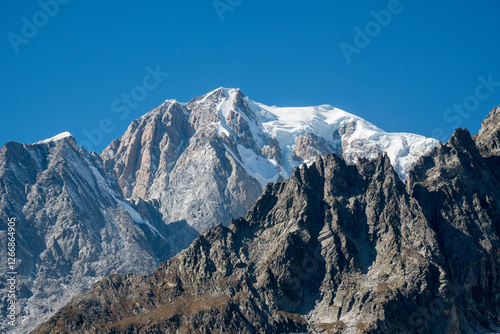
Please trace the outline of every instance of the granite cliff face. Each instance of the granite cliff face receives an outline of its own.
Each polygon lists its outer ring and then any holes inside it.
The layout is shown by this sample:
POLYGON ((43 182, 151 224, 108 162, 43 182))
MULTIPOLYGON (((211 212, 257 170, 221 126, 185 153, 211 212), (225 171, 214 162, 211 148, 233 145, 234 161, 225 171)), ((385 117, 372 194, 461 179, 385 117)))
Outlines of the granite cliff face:
POLYGON ((387 133, 361 118, 330 106, 287 108, 270 107, 253 101, 237 89, 220 88, 185 104, 170 99, 132 123, 122 137, 112 142, 102 154, 106 170, 117 177, 119 184, 126 198, 140 198, 144 200, 157 200, 165 221, 172 222, 183 220, 200 232, 220 222, 227 226, 233 217, 243 216, 255 202, 268 182, 273 182, 289 177, 293 169, 303 163, 310 163, 317 156, 332 152, 340 154, 350 163, 360 158, 375 158, 381 152, 387 152, 400 177, 404 179, 408 171, 418 158, 439 144, 436 140, 412 134, 398 133, 387 133))
POLYGON ((305 332, 346 333, 491 333, 499 331, 500 321, 500 201, 499 126, 499 109, 494 109, 483 124, 481 131, 473 140, 467 130, 457 129, 450 140, 417 161, 403 184, 386 154, 380 154, 373 160, 360 158, 355 165, 346 163, 340 155, 332 154, 315 158, 314 163, 293 170, 289 179, 267 185, 262 195, 244 218, 234 219, 228 227, 218 225, 204 232, 188 248, 164 263, 149 275, 113 275, 95 284, 89 292, 75 298, 33 333, 282 333, 305 332))
POLYGON ((126 202, 115 180, 105 173, 101 157, 78 147, 73 137, 67 135, 33 144, 8 143, 0 149, 0 261, 0 294, 2 308, 0 312, 0 333, 26 333, 38 325, 75 296, 87 290, 91 284, 113 273, 147 273, 188 245, 197 233, 184 222, 176 225, 165 225, 160 214, 153 204, 142 201, 126 202), (10 271, 17 271, 17 317, 15 326, 7 325, 8 285, 6 280, 10 271), (7 220, 16 217, 16 270, 7 270, 7 220))

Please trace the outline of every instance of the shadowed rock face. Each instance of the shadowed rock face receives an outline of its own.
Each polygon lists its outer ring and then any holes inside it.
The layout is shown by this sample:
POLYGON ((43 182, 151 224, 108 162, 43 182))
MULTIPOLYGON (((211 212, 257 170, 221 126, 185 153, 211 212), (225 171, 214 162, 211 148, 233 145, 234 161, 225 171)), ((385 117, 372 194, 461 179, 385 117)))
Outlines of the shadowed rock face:
MULTIPOLYGON (((315 331, 329 333, 462 333, 495 332, 494 326, 500 325, 500 185, 498 155, 492 148, 496 139, 489 137, 499 125, 498 121, 484 122, 480 134, 473 140, 467 130, 458 129, 447 143, 436 148, 419 160, 404 184, 393 169, 387 156, 381 154, 374 160, 359 159, 356 165, 347 164, 339 155, 331 154, 317 158, 313 164, 295 169, 289 179, 269 185, 245 217, 233 220, 228 227, 218 225, 204 232, 189 247, 148 275, 113 275, 95 284, 90 291, 74 299, 33 333, 160 333, 167 332, 190 333, 282 333, 315 331)), ((495 109, 487 119, 498 120, 495 109)))

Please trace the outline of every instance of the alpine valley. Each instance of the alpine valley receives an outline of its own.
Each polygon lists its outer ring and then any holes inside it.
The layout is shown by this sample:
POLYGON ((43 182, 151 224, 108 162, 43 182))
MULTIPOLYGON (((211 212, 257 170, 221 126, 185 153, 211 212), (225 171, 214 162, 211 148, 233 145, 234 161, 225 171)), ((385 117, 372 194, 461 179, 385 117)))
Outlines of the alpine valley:
POLYGON ((0 150, 0 247, 7 249, 7 220, 15 216, 17 237, 18 323, 14 328, 7 324, 7 261, 5 253, 0 251, 1 332, 10 333, 89 333, 283 333, 306 332, 345 333, 495 333, 500 323, 500 107, 491 111, 478 134, 472 137, 467 130, 458 129, 446 144, 414 134, 388 133, 356 116, 330 106, 287 108, 270 107, 253 101, 237 89, 221 88, 183 104, 171 99, 132 122, 121 138, 115 140, 99 155, 79 147, 69 132, 32 144, 7 143, 0 150))

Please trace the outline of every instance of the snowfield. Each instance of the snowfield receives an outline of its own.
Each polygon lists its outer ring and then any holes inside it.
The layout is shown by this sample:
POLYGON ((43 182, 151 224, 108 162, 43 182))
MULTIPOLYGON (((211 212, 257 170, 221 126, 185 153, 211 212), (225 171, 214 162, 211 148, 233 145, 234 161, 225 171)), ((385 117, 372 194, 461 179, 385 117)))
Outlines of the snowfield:
POLYGON ((439 141, 414 134, 406 133, 388 133, 369 122, 355 115, 329 105, 325 105, 305 107, 283 107, 269 106, 253 101, 247 97, 243 97, 252 113, 251 115, 239 109, 235 104, 239 89, 220 88, 204 96, 199 103, 203 103, 219 90, 223 90, 227 98, 219 103, 216 110, 220 120, 216 125, 219 133, 228 136, 234 133, 225 123, 231 109, 241 115, 249 126, 252 136, 261 149, 264 145, 266 137, 275 138, 279 143, 282 156, 282 164, 278 165, 275 160, 263 158, 259 153, 238 145, 238 152, 245 167, 263 186, 267 183, 278 180, 280 176, 286 178, 290 176, 293 169, 301 164, 311 162, 314 157, 304 162, 293 158, 297 140, 303 134, 313 134, 325 140, 332 148, 341 146, 340 150, 334 153, 342 154, 345 159, 350 162, 355 162, 361 157, 372 159, 376 157, 379 152, 386 152, 400 177, 404 180, 408 171, 416 162, 418 158, 438 145, 439 141))

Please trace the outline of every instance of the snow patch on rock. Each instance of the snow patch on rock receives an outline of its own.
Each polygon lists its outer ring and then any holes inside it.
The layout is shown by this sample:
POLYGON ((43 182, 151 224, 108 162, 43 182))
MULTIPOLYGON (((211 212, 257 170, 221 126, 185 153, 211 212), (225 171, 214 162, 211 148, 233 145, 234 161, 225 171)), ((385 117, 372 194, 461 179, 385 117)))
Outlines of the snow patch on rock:
POLYGON ((70 132, 63 132, 53 137, 39 141, 33 144, 40 144, 47 143, 63 139, 72 136, 70 132))

